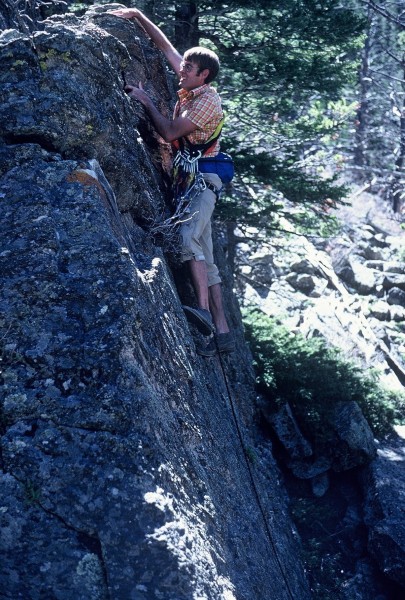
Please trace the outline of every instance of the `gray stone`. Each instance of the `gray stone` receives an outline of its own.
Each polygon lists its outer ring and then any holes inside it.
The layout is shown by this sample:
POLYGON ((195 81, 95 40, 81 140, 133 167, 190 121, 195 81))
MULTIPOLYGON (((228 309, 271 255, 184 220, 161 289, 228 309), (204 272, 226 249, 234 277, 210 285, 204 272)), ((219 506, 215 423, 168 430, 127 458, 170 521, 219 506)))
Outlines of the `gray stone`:
POLYGON ((396 322, 401 322, 405 320, 405 307, 393 306, 391 308, 391 316, 393 321, 396 322))
POLYGON ((271 425, 279 440, 287 452, 290 458, 300 458, 312 456, 312 449, 310 443, 306 440, 301 432, 288 403, 282 406, 276 413, 272 414, 268 413, 265 407, 268 402, 262 404, 263 413, 266 419, 271 425))
POLYGON ((387 303, 391 305, 398 305, 404 307, 405 307, 405 291, 401 289, 398 287, 393 287, 387 291, 387 303))
POLYGON ((356 290, 359 294, 366 295, 370 294, 375 291, 376 283, 376 278, 373 270, 369 269, 360 262, 357 257, 349 257, 345 267, 340 270, 339 275, 343 281, 356 290))
POLYGON ((373 269, 381 271, 386 270, 386 269, 384 261, 380 260, 366 260, 364 264, 367 268, 373 269))
POLYGON ((329 489, 329 476, 326 472, 316 476, 310 480, 311 484, 311 488, 314 496, 319 497, 323 497, 329 489))
POLYGON ((405 267, 404 263, 397 262, 393 261, 387 261, 384 265, 384 271, 392 273, 403 274, 405 274, 405 267))
POLYGON ((384 248, 389 247, 389 242, 387 242, 387 235, 382 233, 377 233, 371 238, 370 243, 373 246, 375 246, 379 248, 384 248))
POLYGON ((292 273, 286 276, 287 282, 295 289, 308 295, 314 290, 315 286, 315 280, 313 276, 306 274, 292 273))
POLYGON ((358 244, 361 249, 361 253, 364 258, 368 260, 384 261, 384 254, 381 249, 374 247, 370 246, 370 245, 366 243, 364 244, 358 244))
POLYGON ((388 260, 387 261, 379 260, 367 260, 364 265, 369 268, 388 273, 402 274, 405 273, 405 268, 402 263, 388 260))
POLYGON ((371 316, 381 321, 391 321, 391 316, 390 307, 388 303, 384 301, 380 300, 370 305, 370 316, 371 316))
POLYGON ((383 281, 383 285, 386 290, 390 290, 393 288, 399 288, 400 290, 405 292, 405 275, 402 274, 386 273, 383 281))
POLYGON ((339 591, 342 600, 390 600, 391 596, 390 592, 386 593, 385 587, 381 582, 380 575, 375 565, 368 558, 363 558, 355 562, 354 569, 354 573, 341 587, 339 591))
POLYGON ((315 478, 324 474, 331 468, 332 464, 332 460, 326 456, 322 456, 316 458, 312 460, 298 460, 290 461, 288 466, 296 477, 300 479, 311 479, 315 478))
POLYGON ((290 270, 296 273, 301 274, 305 273, 306 274, 313 275, 317 274, 318 270, 311 261, 305 258, 300 258, 290 264, 290 270))
POLYGON ((337 437, 337 442, 333 451, 333 469, 336 471, 342 471, 366 464, 372 460, 376 455, 377 450, 372 432, 360 408, 356 402, 351 401, 338 403, 334 410, 330 421, 337 437))

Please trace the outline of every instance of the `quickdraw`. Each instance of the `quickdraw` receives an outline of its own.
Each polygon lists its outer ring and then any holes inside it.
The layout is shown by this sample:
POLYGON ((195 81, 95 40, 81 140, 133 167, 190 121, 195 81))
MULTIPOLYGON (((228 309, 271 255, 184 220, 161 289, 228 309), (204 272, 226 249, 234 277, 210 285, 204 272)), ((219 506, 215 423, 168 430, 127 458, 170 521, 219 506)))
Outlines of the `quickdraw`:
POLYGON ((201 150, 194 155, 187 149, 182 152, 178 151, 173 163, 173 188, 175 203, 177 207, 179 204, 184 205, 185 202, 189 203, 197 194, 206 189, 206 185, 202 176, 198 171, 198 160, 201 156, 201 150))
POLYGON ((200 150, 194 157, 190 152, 187 147, 184 152, 178 151, 175 157, 173 164, 174 167, 181 165, 185 172, 196 173, 198 169, 198 161, 202 154, 200 150))

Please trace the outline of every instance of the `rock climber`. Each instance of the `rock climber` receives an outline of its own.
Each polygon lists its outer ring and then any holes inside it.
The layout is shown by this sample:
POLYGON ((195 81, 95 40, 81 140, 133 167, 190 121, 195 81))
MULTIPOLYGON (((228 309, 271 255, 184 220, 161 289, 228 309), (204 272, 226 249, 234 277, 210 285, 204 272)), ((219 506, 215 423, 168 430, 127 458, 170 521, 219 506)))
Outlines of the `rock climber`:
MULTIPOLYGON (((138 9, 126 8, 108 12, 118 17, 137 20, 155 44, 163 53, 179 78, 178 100, 174 112, 173 118, 169 119, 160 113, 140 82, 138 87, 126 85, 125 92, 133 99, 138 101, 143 105, 157 132, 166 142, 177 143, 177 148, 184 149, 184 145, 203 150, 204 160, 217 155, 219 151, 218 130, 220 131, 223 121, 220 96, 210 84, 219 71, 219 60, 216 54, 210 50, 202 47, 195 47, 187 50, 183 56, 176 50, 163 32, 138 9)), ((224 311, 220 278, 218 269, 214 262, 211 226, 211 218, 222 182, 219 176, 213 172, 204 172, 202 186, 190 201, 189 212, 192 217, 181 224, 180 235, 182 243, 181 254, 181 261, 188 263, 197 300, 198 307, 183 306, 187 318, 204 336, 214 334, 206 346, 196 348, 199 355, 212 356, 219 352, 223 353, 234 352, 235 344, 233 335, 229 328, 224 311)), ((192 170, 192 161, 188 170, 192 170)))

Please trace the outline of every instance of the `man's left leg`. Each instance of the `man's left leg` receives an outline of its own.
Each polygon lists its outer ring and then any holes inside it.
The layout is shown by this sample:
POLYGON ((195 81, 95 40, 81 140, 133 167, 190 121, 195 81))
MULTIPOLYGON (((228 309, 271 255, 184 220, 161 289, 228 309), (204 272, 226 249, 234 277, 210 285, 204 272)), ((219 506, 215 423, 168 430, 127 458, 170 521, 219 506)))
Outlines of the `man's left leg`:
POLYGON ((197 298, 198 307, 204 309, 209 310, 209 302, 208 283, 207 268, 205 260, 200 260, 192 259, 188 261, 187 260, 190 270, 193 287, 197 298))
POLYGON ((213 318, 217 333, 228 333, 229 329, 223 307, 222 289, 220 283, 215 283, 208 287, 208 274, 206 261, 192 259, 188 262, 190 269, 193 286, 197 297, 198 307, 210 311, 213 318))
POLYGON ((189 259, 191 260, 186 261, 189 265, 192 282, 197 299, 198 308, 194 308, 189 306, 183 305, 183 310, 185 311, 187 319, 194 324, 203 335, 210 335, 215 329, 211 314, 209 308, 209 299, 208 286, 207 269, 205 260, 189 259))
POLYGON ((216 328, 216 332, 207 345, 197 347, 197 353, 203 356, 208 357, 214 356, 218 353, 230 353, 235 351, 235 342, 233 334, 229 329, 224 310, 223 305, 222 291, 220 283, 215 283, 209 286, 209 296, 210 308, 216 328))

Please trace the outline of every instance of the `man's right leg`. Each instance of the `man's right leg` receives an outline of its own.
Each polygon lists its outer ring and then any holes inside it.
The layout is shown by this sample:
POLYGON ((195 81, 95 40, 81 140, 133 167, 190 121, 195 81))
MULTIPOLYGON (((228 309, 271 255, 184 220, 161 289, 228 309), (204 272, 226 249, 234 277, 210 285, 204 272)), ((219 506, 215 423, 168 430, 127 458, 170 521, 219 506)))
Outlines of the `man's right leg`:
POLYGON ((207 269, 205 260, 200 260, 192 259, 187 262, 189 266, 193 285, 196 294, 198 307, 209 311, 209 301, 208 284, 207 269))
POLYGON ((201 239, 206 228, 210 223, 211 216, 215 205, 215 196, 211 190, 206 189, 191 201, 190 208, 191 218, 183 223, 180 229, 180 233, 182 240, 182 261, 188 263, 192 281, 197 300, 198 308, 183 306, 188 320, 195 324, 201 333, 205 335, 210 335, 215 329, 209 309, 209 300, 207 267, 204 253, 201 243, 201 239))

